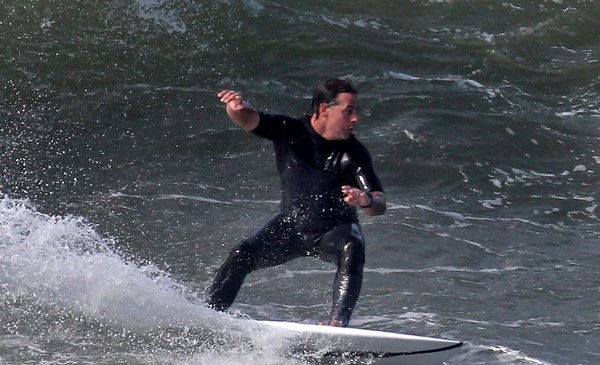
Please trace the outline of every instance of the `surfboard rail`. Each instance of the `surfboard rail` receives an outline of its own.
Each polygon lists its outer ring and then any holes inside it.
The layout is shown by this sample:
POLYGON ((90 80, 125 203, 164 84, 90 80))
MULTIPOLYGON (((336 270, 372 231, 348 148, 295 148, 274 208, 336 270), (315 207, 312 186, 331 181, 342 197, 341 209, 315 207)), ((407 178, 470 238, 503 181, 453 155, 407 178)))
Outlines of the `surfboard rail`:
POLYGON ((299 351, 308 352, 318 352, 323 358, 334 358, 357 359, 364 358, 375 359, 376 364, 427 365, 439 365, 456 354, 459 348, 463 346, 463 342, 459 341, 389 332, 347 327, 337 327, 279 321, 255 321, 261 325, 281 330, 283 335, 291 341, 299 351))

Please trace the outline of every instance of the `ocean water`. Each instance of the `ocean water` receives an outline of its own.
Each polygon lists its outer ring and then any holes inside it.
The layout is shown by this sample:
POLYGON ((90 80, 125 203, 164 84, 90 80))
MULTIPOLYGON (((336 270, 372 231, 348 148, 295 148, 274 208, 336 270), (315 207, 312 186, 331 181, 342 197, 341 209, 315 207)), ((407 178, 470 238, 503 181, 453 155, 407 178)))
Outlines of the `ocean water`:
MULTIPOLYGON (((596 364, 600 362, 600 186, 600 3, 594 0, 488 1, 430 0, 384 1, 309 1, 229 0, 192 2, 180 0, 36 1, 2 0, 0 12, 0 364, 312 364, 316 360, 291 356, 277 332, 265 333, 204 307, 203 298, 213 273, 233 245, 277 210, 279 191, 271 145, 241 131, 229 122, 215 94, 223 88, 237 89, 262 110, 297 115, 308 112, 311 90, 321 79, 343 76, 358 87, 363 113, 357 135, 371 151, 388 197, 388 213, 379 217, 360 216, 368 246, 363 290, 352 319, 351 326, 462 340, 467 344, 446 364, 596 364)), ((232 311, 243 317, 315 323, 327 317, 334 266, 308 258, 249 275, 232 311)))

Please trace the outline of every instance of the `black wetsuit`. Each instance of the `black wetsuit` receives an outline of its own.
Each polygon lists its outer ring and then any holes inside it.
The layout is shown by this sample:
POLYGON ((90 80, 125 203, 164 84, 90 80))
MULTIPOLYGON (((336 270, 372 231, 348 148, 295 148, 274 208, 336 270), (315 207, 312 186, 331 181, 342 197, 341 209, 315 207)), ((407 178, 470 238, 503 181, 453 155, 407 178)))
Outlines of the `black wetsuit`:
POLYGON ((310 126, 310 117, 297 119, 285 116, 260 113, 259 126, 251 132, 274 142, 277 166, 281 181, 282 198, 280 212, 260 227, 248 238, 232 249, 226 260, 217 272, 215 280, 209 291, 208 304, 217 310, 224 310, 232 304, 247 274, 257 269, 278 265, 301 256, 315 256, 337 265, 338 269, 335 277, 331 318, 347 325, 360 291, 365 257, 365 243, 358 221, 356 208, 344 202, 341 186, 348 185, 367 191, 383 191, 381 183, 374 170, 369 152, 353 135, 347 140, 330 141, 323 138, 310 126))

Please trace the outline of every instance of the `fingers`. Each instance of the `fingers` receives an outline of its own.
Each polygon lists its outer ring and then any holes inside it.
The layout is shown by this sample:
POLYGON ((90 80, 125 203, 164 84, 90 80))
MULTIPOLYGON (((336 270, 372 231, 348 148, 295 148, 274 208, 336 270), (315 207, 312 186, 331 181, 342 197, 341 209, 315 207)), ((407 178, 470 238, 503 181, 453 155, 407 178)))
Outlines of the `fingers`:
POLYGON ((227 104, 231 102, 235 102, 240 103, 242 102, 242 98, 240 94, 238 92, 230 90, 224 90, 218 93, 218 97, 219 97, 221 102, 227 104))
POLYGON ((355 188, 352 187, 347 185, 345 185, 341 187, 343 195, 350 195, 355 188))
POLYGON ((361 195, 364 193, 360 190, 347 185, 343 186, 342 186, 341 190, 344 195, 344 201, 349 204, 355 206, 360 206, 361 204, 361 195))
POLYGON ((238 92, 230 90, 222 90, 218 95, 222 103, 226 104, 228 110, 235 111, 241 111, 247 106, 242 97, 238 92))

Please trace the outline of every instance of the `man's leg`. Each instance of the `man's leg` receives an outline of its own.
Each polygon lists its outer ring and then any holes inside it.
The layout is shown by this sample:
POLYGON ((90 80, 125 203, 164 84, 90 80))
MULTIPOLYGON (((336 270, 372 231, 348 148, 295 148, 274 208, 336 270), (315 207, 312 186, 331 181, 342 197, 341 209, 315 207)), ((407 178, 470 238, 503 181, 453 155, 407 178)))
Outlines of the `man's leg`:
POLYGON ((330 324, 336 325, 347 326, 354 308, 359 296, 362 283, 363 271, 365 260, 365 243, 359 224, 345 224, 336 227, 324 235, 322 237, 318 246, 319 253, 319 257, 324 260, 331 262, 337 265, 337 270, 334 281, 333 288, 333 303, 330 315, 330 324))
POLYGON ((288 220, 281 213, 272 218, 250 236, 242 241, 231 250, 225 261, 217 271, 214 281, 209 290, 207 304, 215 310, 224 311, 233 303, 247 274, 257 269, 278 265, 300 256, 305 252, 297 234, 288 220))

